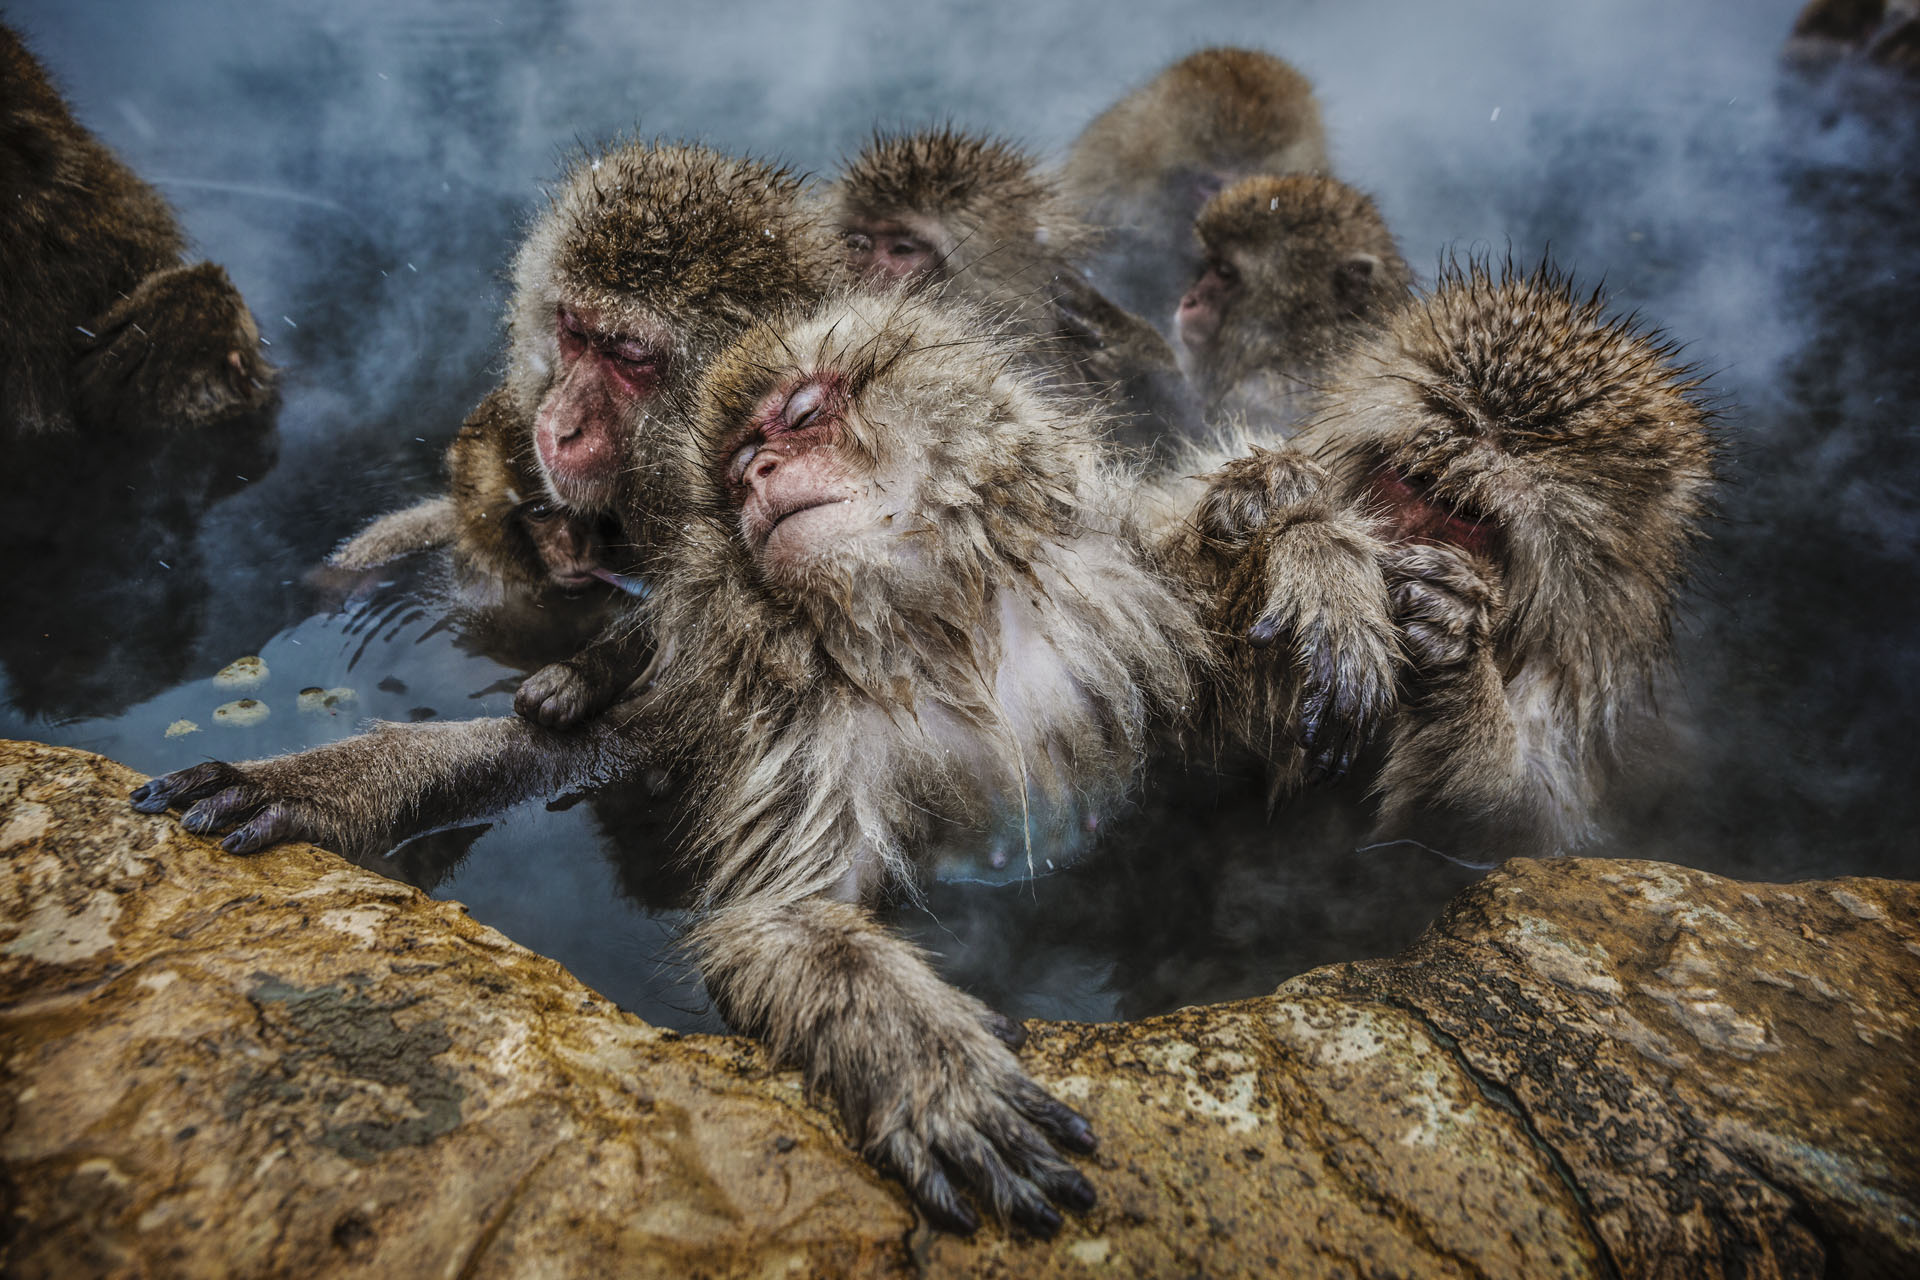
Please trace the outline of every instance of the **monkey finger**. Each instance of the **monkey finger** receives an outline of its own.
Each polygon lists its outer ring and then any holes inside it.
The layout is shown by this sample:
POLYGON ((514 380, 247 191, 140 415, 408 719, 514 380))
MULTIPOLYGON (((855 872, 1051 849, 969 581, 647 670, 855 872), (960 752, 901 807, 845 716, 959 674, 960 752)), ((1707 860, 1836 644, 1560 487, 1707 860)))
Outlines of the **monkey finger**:
POLYGON ((1029 1083, 1028 1087, 1018 1092, 1014 1099, 1016 1108, 1054 1141, 1069 1150, 1082 1154, 1090 1154, 1098 1149, 1098 1140, 1087 1120, 1072 1108, 1061 1102, 1037 1085, 1029 1083))
POLYGON ((983 1024, 988 1032, 1010 1049, 1016 1051, 1023 1047, 1028 1038, 1024 1025, 996 1011, 989 1010, 982 1019, 983 1024))
POLYGON ((225 789, 244 784, 245 776, 232 765, 218 761, 210 761, 151 779, 129 793, 133 808, 142 813, 157 814, 177 805, 183 806, 225 789))
POLYGON ((251 854, 275 844, 300 838, 301 834, 296 816, 291 807, 283 804, 271 804, 231 833, 220 843, 225 851, 236 854, 251 854))
MULTIPOLYGON (((936 1152, 973 1190, 994 1206, 999 1215, 1039 1238, 1052 1238, 1064 1222, 1037 1185, 1010 1167, 999 1151, 978 1130, 966 1130, 936 1145, 936 1152)), ((1038 1134, 1028 1141, 1039 1142, 1038 1134)))
POLYGON ((979 1226, 977 1214, 959 1195, 937 1161, 916 1136, 903 1128, 888 1134, 871 1154, 873 1163, 900 1180, 929 1221, 939 1229, 962 1235, 972 1235, 979 1226))
POLYGON ((229 828, 252 817, 266 802, 264 796, 255 788, 243 784, 229 787, 192 805, 182 814, 181 825, 191 833, 204 835, 229 828))

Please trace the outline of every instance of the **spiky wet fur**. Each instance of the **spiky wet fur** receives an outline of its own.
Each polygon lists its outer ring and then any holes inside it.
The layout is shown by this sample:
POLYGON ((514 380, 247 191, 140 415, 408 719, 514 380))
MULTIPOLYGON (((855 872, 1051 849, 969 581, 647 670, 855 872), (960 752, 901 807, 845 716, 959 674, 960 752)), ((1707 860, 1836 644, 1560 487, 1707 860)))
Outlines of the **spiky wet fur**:
POLYGON ((1094 289, 1082 273, 1097 238, 1062 194, 1057 180, 1033 155, 1008 141, 946 127, 899 133, 879 133, 845 166, 825 196, 830 220, 842 230, 888 222, 905 224, 930 242, 938 259, 928 278, 910 285, 982 309, 1028 340, 1027 356, 1055 382, 1100 399, 1112 413, 1114 434, 1130 445, 1148 445, 1159 432, 1184 433, 1198 417, 1172 349, 1152 325, 1118 306, 1094 289))
POLYGON ((1183 357, 1212 415, 1242 414, 1285 423, 1301 416, 1311 403, 1315 387, 1333 361, 1410 299, 1414 277, 1370 196, 1325 176, 1251 177, 1225 189, 1204 207, 1193 228, 1209 260, 1228 262, 1240 275, 1239 286, 1223 307, 1220 328, 1209 343, 1183 357))
POLYGON ((1285 61, 1256 50, 1219 47, 1200 50, 1170 65, 1149 82, 1126 95, 1089 124, 1074 143, 1062 175, 1069 195, 1102 226, 1138 225, 1158 213, 1162 187, 1171 174, 1209 168, 1241 175, 1325 172, 1329 167, 1323 126, 1310 82, 1285 61))
POLYGON ((210 263, 182 265, 186 241, 167 202, 80 125, 16 32, 0 24, 0 202, 7 220, 0 234, 0 432, 25 435, 82 428, 192 426, 262 411, 272 403, 275 372, 260 353, 254 320, 222 268, 210 263))
POLYGON ((1323 409, 1294 442, 1338 477, 1344 502, 1364 505, 1368 477, 1381 462, 1429 487, 1432 501, 1493 520, 1500 534, 1493 564, 1446 549, 1415 564, 1388 563, 1401 608, 1427 627, 1443 616, 1456 637, 1484 637, 1455 662, 1451 642, 1417 675, 1378 784, 1384 829, 1401 834, 1426 810, 1468 815, 1536 852, 1572 848, 1587 837, 1608 761, 1623 724, 1649 702, 1651 676, 1669 651, 1672 617, 1690 549, 1708 509, 1716 447, 1699 379, 1664 338, 1609 312, 1600 294, 1577 296, 1567 278, 1545 265, 1530 274, 1477 261, 1446 267, 1436 287, 1362 344, 1328 378, 1323 409))

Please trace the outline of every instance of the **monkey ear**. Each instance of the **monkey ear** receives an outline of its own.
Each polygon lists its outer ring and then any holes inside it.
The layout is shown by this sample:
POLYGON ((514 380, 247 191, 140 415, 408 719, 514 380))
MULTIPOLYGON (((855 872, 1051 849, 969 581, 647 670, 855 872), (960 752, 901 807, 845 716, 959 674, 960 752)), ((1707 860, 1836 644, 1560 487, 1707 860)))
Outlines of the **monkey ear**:
POLYGON ((1344 306, 1355 307, 1363 305, 1372 291, 1375 277, 1381 265, 1380 259, 1368 253, 1356 253, 1348 256, 1340 262, 1335 271, 1334 286, 1335 295, 1344 306))

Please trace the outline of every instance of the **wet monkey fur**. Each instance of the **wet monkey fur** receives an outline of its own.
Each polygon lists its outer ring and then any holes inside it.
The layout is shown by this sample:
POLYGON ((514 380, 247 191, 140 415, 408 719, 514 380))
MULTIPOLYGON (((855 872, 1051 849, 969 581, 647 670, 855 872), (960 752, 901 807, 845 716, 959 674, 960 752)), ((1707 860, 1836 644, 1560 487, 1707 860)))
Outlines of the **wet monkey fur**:
MULTIPOLYGON (((1377 544, 1407 662, 1401 702, 1388 727, 1385 758, 1377 779, 1381 835, 1440 845, 1462 840, 1499 854, 1565 852, 1587 840, 1621 733, 1650 704, 1652 678, 1668 656, 1673 616, 1691 547, 1709 510, 1717 443, 1700 381, 1663 338, 1609 314, 1599 294, 1577 295, 1568 279, 1545 265, 1530 274, 1477 261, 1446 269, 1434 290, 1399 310, 1328 371, 1318 410, 1290 443, 1241 463, 1244 493, 1277 493, 1313 470, 1311 501, 1363 517, 1377 544)), ((1247 537, 1287 524, 1291 508, 1271 502, 1242 522, 1247 537)))
POLYGON ((919 883, 935 837, 982 838, 1011 811, 1041 824, 1082 798, 1117 800, 1185 704, 1209 642, 1179 584, 1160 573, 1128 512, 1132 476, 1115 468, 1092 414, 1036 383, 1019 349, 950 303, 890 294, 831 303, 798 323, 753 328, 709 369, 689 432, 661 436, 660 469, 681 500, 651 569, 655 589, 644 605, 658 654, 637 695, 567 734, 522 719, 383 726, 360 738, 251 765, 206 764, 149 782, 134 798, 146 812, 182 805, 190 830, 228 830, 231 851, 308 838, 349 853, 387 847, 409 833, 520 801, 663 766, 685 787, 704 906, 692 947, 717 1003, 737 1028, 762 1036, 835 1103, 864 1154, 902 1179, 936 1223, 966 1231, 978 1220, 966 1198, 1040 1235, 1092 1200, 1092 1186, 1060 1153, 1092 1149, 1088 1125, 1023 1074, 990 1010, 938 980, 924 958, 876 922, 870 910, 919 883))
POLYGON ((1412 296, 1413 276, 1370 197, 1329 177, 1297 176, 1246 178, 1223 191, 1202 208, 1194 229, 1204 254, 1201 271, 1181 299, 1175 321, 1183 361, 1215 422, 1233 414, 1286 427, 1312 409, 1319 383, 1333 362, 1358 339, 1377 329, 1412 296))
POLYGON ((828 211, 854 274, 871 282, 924 288, 983 307, 1034 342, 1031 350, 1065 385, 1083 389, 1105 402, 1114 417, 1112 436, 1129 445, 1146 447, 1163 435, 1186 436, 1198 427, 1198 408, 1180 373, 1172 350, 1152 325, 1121 308, 1096 291, 1082 272, 1098 240, 1038 160, 1007 141, 948 128, 876 135, 840 172, 826 194, 828 211))
MULTIPOLYGON (((461 569, 507 593, 579 587, 610 572, 635 587, 662 535, 653 513, 679 506, 654 438, 684 431, 690 397, 706 364, 756 318, 816 299, 841 266, 838 247, 802 200, 800 179, 783 168, 694 146, 628 141, 571 162, 514 258, 506 376, 469 418, 448 453, 451 493, 381 519, 335 553, 337 567, 365 566, 424 545, 452 543, 461 569)), ((524 712, 553 724, 573 724, 615 697, 643 664, 645 637, 628 619, 576 656, 535 674, 516 702, 524 712)))
POLYGON ((274 402, 275 371, 261 353, 256 323, 221 266, 182 262, 187 243, 168 204, 80 125, 16 32, 0 23, 0 198, 7 213, 0 234, 0 432, 12 438, 62 432, 196 427, 261 414, 274 402))
POLYGON ((1319 108, 1307 78, 1286 62, 1262 51, 1225 47, 1200 50, 1175 62, 1092 120, 1073 143, 1061 173, 1064 192, 1086 220, 1106 234, 1091 275, 1119 304, 1159 325, 1165 325, 1199 265, 1192 236, 1193 221, 1207 201, 1240 179, 1252 176, 1329 172, 1330 166, 1319 108))

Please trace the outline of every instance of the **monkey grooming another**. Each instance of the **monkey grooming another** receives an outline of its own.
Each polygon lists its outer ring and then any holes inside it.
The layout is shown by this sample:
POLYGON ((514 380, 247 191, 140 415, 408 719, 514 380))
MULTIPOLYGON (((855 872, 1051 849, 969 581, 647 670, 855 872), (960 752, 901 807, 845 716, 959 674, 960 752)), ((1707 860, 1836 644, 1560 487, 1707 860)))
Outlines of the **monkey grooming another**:
POLYGON ((1307 79, 1285 61, 1260 51, 1212 47, 1182 58, 1102 112, 1074 141, 1062 170, 1064 192, 1088 221, 1108 234, 1093 268, 1094 279, 1121 305, 1161 326, 1197 270, 1190 228, 1203 205, 1239 179, 1256 174, 1327 173, 1330 169, 1320 112, 1307 79))
POLYGON ((1091 1184, 1057 1152, 1094 1148, 1088 1124, 1024 1075, 991 1010, 939 980, 922 955, 874 922, 872 908, 916 888, 936 839, 985 838, 1008 811, 1036 832, 1083 802, 1110 803, 1127 790, 1156 732, 1184 706, 1208 643, 1190 601, 1152 567, 1140 533, 1125 518, 1131 484, 1097 440, 1094 417, 1036 382, 1014 347, 953 304, 891 293, 832 302, 797 324, 755 327, 709 369, 689 430, 656 438, 660 482, 681 499, 664 526, 645 607, 658 652, 638 695, 566 735, 522 719, 381 726, 357 739, 250 765, 205 764, 147 782, 132 798, 145 813, 182 805, 189 830, 230 830, 225 848, 249 853, 281 839, 311 839, 348 853, 387 847, 408 834, 530 798, 603 782, 651 764, 668 768, 686 786, 704 909, 691 943, 717 1005, 737 1028, 760 1036, 834 1101, 862 1153, 900 1178, 936 1224, 966 1232, 978 1222, 956 1183, 999 1216, 1044 1236, 1094 1199, 1091 1184))
POLYGON ((827 194, 832 218, 854 275, 879 283, 912 283, 983 307, 1035 341, 1032 348, 1066 386, 1083 387, 1104 401, 1114 417, 1113 437, 1125 444, 1148 448, 1163 435, 1190 436, 1199 426, 1198 409, 1168 344, 1153 326, 1097 293, 1081 271, 1097 240, 1034 157, 1005 141, 944 128, 876 136, 842 171, 827 194))
POLYGON ((1286 430, 1314 406, 1316 382, 1354 341, 1378 328, 1412 297, 1413 277, 1383 219, 1368 196, 1329 177, 1295 176, 1245 178, 1209 201, 1193 226, 1205 253, 1203 269, 1181 299, 1175 320, 1184 364, 1214 421, 1236 414, 1286 430))
MULTIPOLYGON (((814 214, 801 204, 799 179, 783 168, 694 146, 628 141, 569 164, 545 212, 533 223, 514 261, 506 378, 471 415, 447 453, 452 492, 380 519, 336 552, 332 564, 354 569, 451 541, 459 570, 508 598, 547 588, 578 589, 583 574, 637 591, 663 535, 658 513, 682 505, 656 441, 685 432, 691 396, 707 363, 753 321, 817 299, 840 266, 838 248, 814 214)), ((554 727, 577 723, 617 697, 644 665, 645 629, 624 612, 586 649, 531 676, 515 701, 520 712, 554 727)))
POLYGON ((7 210, 0 245, 0 429, 13 438, 58 432, 198 426, 264 411, 273 401, 275 372, 260 353, 257 325, 223 269, 214 263, 181 264, 186 242, 168 204, 80 125, 16 32, 0 23, 0 204, 7 210))
MULTIPOLYGON (((1320 410, 1287 445, 1240 463, 1242 493, 1271 496, 1298 485, 1307 457, 1321 481, 1311 500, 1365 516, 1381 545, 1393 612, 1407 654, 1407 678, 1378 779, 1380 837, 1478 841, 1501 853, 1548 854, 1572 849, 1591 836, 1597 802, 1622 729, 1650 704, 1652 677, 1669 654, 1672 618, 1689 548, 1708 509, 1715 447, 1699 381, 1664 339, 1608 314, 1600 294, 1577 297, 1568 279, 1544 264, 1529 276, 1476 261, 1447 270, 1433 291, 1402 308, 1328 372, 1320 410)), ((1293 518, 1286 503, 1249 500, 1239 510, 1241 537, 1261 537, 1293 518)))

